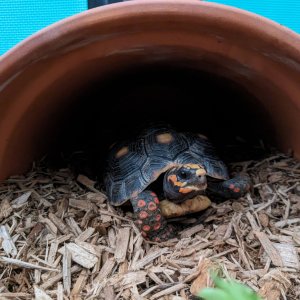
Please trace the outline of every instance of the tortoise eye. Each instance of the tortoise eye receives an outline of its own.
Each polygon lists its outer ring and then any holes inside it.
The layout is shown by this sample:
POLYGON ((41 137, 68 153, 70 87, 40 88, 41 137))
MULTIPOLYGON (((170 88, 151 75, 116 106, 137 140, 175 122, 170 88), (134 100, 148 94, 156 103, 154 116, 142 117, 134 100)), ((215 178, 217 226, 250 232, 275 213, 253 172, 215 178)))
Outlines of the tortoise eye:
POLYGON ((182 179, 187 179, 188 175, 186 171, 180 171, 180 174, 179 174, 182 179))

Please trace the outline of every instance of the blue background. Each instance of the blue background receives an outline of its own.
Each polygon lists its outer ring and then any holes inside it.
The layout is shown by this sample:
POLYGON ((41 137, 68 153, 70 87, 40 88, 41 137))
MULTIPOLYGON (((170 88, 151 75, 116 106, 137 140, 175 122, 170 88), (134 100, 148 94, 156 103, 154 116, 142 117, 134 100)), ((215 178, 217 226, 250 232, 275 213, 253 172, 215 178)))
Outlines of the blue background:
MULTIPOLYGON (((87 0, 0 0, 0 54, 2 54, 19 42, 28 36, 42 28, 57 21, 85 10, 87 9, 87 0)), ((264 16, 290 28, 299 33, 300 33, 300 0, 214 0, 216 2, 241 8, 264 16)))

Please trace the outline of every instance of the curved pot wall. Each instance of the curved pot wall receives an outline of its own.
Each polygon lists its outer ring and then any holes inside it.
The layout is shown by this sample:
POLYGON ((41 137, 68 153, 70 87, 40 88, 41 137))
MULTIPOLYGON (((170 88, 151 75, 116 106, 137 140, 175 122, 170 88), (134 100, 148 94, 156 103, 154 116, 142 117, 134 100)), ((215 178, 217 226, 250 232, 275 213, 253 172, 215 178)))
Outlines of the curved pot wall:
POLYGON ((282 150, 292 149, 296 157, 300 157, 300 36, 281 26, 263 18, 243 11, 220 5, 189 0, 160 1, 155 0, 125 2, 90 10, 52 25, 26 40, 1 57, 0 80, 0 179, 24 171, 36 157, 42 153, 49 145, 47 133, 54 129, 59 131, 56 120, 64 114, 66 108, 72 104, 72 91, 95 79, 104 78, 127 67, 162 62, 181 62, 203 71, 207 71, 228 79, 247 90, 259 100, 259 104, 269 113, 274 129, 274 136, 282 150))

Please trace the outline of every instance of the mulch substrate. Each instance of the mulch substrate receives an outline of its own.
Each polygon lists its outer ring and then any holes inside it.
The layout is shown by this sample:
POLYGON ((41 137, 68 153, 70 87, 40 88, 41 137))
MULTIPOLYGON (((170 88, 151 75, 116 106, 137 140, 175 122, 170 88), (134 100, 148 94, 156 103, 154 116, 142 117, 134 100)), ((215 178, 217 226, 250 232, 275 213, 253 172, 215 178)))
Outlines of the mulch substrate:
POLYGON ((178 234, 178 238, 162 243, 156 243, 145 241, 132 221, 132 212, 110 206, 105 195, 97 187, 93 181, 83 175, 76 176, 68 169, 51 170, 41 165, 34 166, 30 172, 23 176, 14 176, 0 184, 0 299, 124 299, 179 300, 190 299, 203 287, 212 285, 209 275, 210 270, 217 270, 225 277, 234 278, 250 287, 268 300, 283 299, 300 299, 300 163, 288 156, 279 153, 258 161, 246 161, 230 166, 248 172, 254 183, 254 189, 242 199, 215 203, 201 214, 178 218, 172 223, 180 225, 181 230, 178 234))

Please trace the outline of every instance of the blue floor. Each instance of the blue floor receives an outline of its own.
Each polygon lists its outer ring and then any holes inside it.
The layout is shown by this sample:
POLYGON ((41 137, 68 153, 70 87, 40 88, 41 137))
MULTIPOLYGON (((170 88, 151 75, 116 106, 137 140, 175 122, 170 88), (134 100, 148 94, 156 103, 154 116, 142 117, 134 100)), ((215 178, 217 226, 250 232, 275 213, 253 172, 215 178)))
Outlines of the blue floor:
MULTIPOLYGON (((87 0, 44 0, 40 1, 34 0, 0 0, 0 55, 28 36, 42 28, 57 21, 85 10, 87 9, 87 0)), ((290 28, 300 34, 300 0, 221 0, 216 2, 241 8, 262 15, 290 28)))

